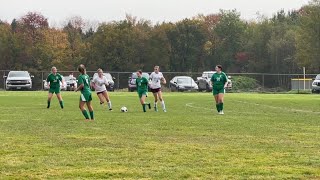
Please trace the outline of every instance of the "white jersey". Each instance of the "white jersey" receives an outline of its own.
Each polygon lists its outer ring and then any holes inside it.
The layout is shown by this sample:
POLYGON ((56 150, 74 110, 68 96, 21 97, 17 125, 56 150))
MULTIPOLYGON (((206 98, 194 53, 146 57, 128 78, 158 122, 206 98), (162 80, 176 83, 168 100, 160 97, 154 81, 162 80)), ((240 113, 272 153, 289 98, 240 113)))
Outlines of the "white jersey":
POLYGON ((161 72, 157 73, 153 72, 152 74, 151 72, 150 78, 151 82, 150 84, 150 88, 153 89, 161 88, 161 79, 164 78, 163 74, 161 72))
POLYGON ((104 75, 101 79, 98 75, 97 78, 96 76, 93 80, 94 85, 95 83, 95 91, 98 92, 102 92, 107 90, 106 88, 106 84, 108 84, 108 81, 106 77, 104 75))

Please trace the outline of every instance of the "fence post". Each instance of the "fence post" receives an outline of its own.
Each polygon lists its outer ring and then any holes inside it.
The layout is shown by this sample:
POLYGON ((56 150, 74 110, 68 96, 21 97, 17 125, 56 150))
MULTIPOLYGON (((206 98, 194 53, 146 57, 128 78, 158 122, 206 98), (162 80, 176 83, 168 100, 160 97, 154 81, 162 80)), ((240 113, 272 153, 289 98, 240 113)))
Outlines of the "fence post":
POLYGON ((265 89, 265 74, 263 72, 262 77, 262 86, 264 92, 265 89))
POLYGON ((3 81, 4 81, 3 83, 4 87, 3 85, 5 92, 6 90, 6 84, 5 71, 3 73, 3 81))
POLYGON ((117 75, 117 87, 118 91, 120 88, 120 79, 119 81, 120 77, 120 72, 118 72, 117 75))
POLYGON ((41 89, 44 90, 43 84, 44 76, 43 72, 41 72, 42 76, 41 81, 41 89))

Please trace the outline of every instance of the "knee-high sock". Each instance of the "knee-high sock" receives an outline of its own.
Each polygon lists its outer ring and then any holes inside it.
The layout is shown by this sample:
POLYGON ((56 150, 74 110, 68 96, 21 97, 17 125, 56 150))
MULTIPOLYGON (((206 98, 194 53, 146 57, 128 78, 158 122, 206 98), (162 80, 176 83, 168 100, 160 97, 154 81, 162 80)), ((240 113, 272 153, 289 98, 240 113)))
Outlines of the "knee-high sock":
POLYGON ((82 113, 86 119, 89 119, 89 116, 86 110, 83 110, 82 113))
POLYGON ((164 111, 166 109, 165 102, 163 101, 161 101, 161 104, 164 111))

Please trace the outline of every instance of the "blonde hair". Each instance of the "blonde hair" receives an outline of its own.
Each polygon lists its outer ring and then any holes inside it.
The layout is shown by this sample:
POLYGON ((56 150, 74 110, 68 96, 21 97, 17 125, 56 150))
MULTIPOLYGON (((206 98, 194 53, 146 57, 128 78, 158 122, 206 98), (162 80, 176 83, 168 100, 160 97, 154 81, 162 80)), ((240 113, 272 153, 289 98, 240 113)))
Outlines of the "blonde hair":
POLYGON ((53 69, 57 69, 54 65, 51 69, 52 72, 53 69))
POLYGON ((100 70, 102 73, 103 71, 100 67, 97 71, 99 74, 100 70))

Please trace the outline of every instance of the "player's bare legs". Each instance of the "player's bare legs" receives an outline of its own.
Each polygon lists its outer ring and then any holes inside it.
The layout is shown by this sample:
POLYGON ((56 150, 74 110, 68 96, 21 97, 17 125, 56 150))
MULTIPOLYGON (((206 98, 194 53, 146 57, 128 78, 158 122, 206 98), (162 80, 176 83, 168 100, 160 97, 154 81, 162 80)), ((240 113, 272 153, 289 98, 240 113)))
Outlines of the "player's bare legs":
POLYGON ((224 114, 223 109, 224 95, 225 94, 221 93, 219 94, 218 95, 218 104, 220 104, 220 108, 221 108, 220 114, 224 114))
POLYGON ((161 90, 157 93, 162 107, 163 111, 166 112, 165 101, 164 103, 162 92, 161 90))
POLYGON ((50 108, 50 105, 53 95, 54 94, 50 93, 48 94, 47 107, 48 108, 50 108))
POLYGON ((158 101, 158 93, 153 93, 154 99, 155 97, 154 103, 154 107, 155 111, 158 111, 157 105, 158 101))
POLYGON ((91 120, 94 120, 94 117, 93 108, 91 104, 91 101, 87 102, 86 103, 86 104, 88 108, 90 114, 91 120))
MULTIPOLYGON (((218 109, 219 103, 219 95, 214 95, 214 97, 216 104, 217 109, 218 109)), ((218 112, 220 113, 219 110, 218 112)))
POLYGON ((60 93, 55 95, 57 96, 57 97, 59 101, 60 105, 60 106, 63 110, 64 106, 64 105, 62 97, 60 93))
POLYGON ((107 102, 108 106, 110 111, 112 111, 112 106, 111 101, 109 95, 107 91, 106 90, 103 94, 103 96, 107 102))
POLYGON ((89 121, 89 116, 84 106, 85 106, 86 102, 82 101, 79 102, 79 107, 81 111, 86 119, 84 120, 89 121))

